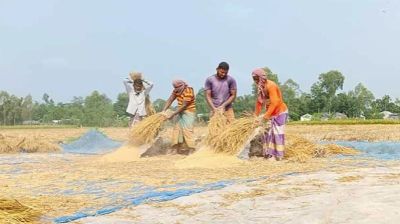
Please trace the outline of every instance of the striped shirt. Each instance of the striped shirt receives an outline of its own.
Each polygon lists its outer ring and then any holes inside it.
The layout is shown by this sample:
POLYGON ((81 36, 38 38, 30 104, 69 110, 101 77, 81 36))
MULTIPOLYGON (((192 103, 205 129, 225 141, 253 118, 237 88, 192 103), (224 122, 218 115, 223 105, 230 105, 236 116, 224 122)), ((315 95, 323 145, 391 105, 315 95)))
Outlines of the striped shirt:
POLYGON ((185 111, 194 112, 196 111, 195 102, 195 96, 194 91, 192 87, 186 87, 182 93, 183 94, 179 94, 175 93, 176 98, 178 102, 178 107, 182 107, 183 106, 183 102, 186 101, 187 103, 187 107, 185 110, 185 111))

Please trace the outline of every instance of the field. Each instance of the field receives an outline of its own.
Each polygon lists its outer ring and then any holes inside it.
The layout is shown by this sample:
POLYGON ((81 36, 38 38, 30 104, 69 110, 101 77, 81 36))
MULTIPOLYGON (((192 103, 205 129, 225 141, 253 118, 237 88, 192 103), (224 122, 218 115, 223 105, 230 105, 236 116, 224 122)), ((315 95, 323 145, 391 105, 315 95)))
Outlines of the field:
MULTIPOLYGON (((137 154, 140 149, 124 146, 121 149, 106 155, 91 155, 56 153, 8 154, 0 154, 0 199, 14 199, 40 213, 41 219, 36 223, 45 223, 69 221, 73 223, 235 223, 258 223, 262 222, 291 223, 307 223, 341 223, 346 222, 369 223, 395 223, 400 217, 397 209, 400 205, 400 198, 398 194, 400 179, 400 162, 396 160, 381 160, 364 157, 336 157, 314 158, 302 163, 289 161, 269 162, 261 159, 239 160, 230 156, 211 154, 203 150, 188 157, 174 155, 145 158, 139 158, 137 154), (80 219, 78 214, 85 214, 80 219)), ((313 142, 342 140, 353 141, 400 141, 400 125, 392 124, 362 125, 309 125, 293 124, 287 126, 288 136, 299 135, 313 142)), ((0 134, 7 136, 38 136, 51 142, 71 142, 89 130, 88 128, 67 128, 12 128, 0 129, 0 134)), ((118 141, 128 141, 128 128, 102 128, 98 130, 118 141)), ((203 138, 206 134, 207 127, 197 127, 195 131, 198 138, 203 138)))

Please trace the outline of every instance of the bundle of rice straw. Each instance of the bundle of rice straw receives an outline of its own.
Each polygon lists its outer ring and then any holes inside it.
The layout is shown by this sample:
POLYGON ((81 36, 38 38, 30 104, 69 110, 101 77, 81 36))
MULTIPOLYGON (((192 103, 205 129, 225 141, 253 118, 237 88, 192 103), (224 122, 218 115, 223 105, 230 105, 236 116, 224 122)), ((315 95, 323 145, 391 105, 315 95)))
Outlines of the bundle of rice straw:
POLYGON ((147 117, 138 123, 133 126, 130 132, 130 143, 135 145, 139 145, 148 144, 152 143, 157 136, 162 127, 163 124, 166 120, 165 115, 162 113, 157 113, 148 117, 147 117))
POLYGON ((250 117, 245 117, 237 119, 228 125, 221 131, 216 133, 216 137, 215 137, 207 143, 215 152, 220 152, 229 154, 233 155, 238 153, 249 139, 253 133, 257 126, 254 125, 254 116, 248 116, 250 117))
POLYGON ((224 115, 222 110, 217 110, 213 116, 211 118, 208 124, 208 134, 206 138, 206 143, 208 146, 212 146, 212 143, 216 141, 214 140, 219 137, 219 133, 223 132, 225 129, 227 125, 227 119, 224 115))
POLYGON ((25 223, 38 223, 41 213, 36 210, 27 206, 23 205, 19 202, 15 200, 0 198, 0 223, 8 224, 25 223))
POLYGON ((132 72, 129 74, 132 80, 135 80, 142 79, 142 73, 138 72, 132 72))

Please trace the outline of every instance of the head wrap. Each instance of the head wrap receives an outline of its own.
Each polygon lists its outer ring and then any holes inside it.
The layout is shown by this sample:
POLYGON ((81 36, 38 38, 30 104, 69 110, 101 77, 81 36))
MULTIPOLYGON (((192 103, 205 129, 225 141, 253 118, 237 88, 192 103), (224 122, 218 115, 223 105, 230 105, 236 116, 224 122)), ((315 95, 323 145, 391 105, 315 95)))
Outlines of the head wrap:
POLYGON ((254 70, 253 69, 252 76, 254 77, 258 77, 258 87, 257 85, 258 93, 258 99, 257 97, 258 102, 263 103, 265 102, 267 94, 265 92, 265 85, 267 81, 267 77, 265 72, 262 68, 258 68, 254 70))
POLYGON ((178 94, 182 94, 184 90, 188 85, 182 80, 174 80, 172 83, 172 84, 174 88, 174 92, 178 94))

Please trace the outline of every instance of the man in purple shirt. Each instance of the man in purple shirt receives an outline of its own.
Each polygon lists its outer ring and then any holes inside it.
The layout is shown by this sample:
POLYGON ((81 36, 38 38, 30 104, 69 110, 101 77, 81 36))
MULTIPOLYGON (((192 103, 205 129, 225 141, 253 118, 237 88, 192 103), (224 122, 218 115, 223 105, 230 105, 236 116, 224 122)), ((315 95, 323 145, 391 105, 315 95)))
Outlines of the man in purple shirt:
POLYGON ((232 102, 235 100, 237 92, 237 86, 236 82, 234 78, 228 75, 229 68, 229 64, 225 62, 221 62, 216 69, 217 73, 207 78, 205 85, 206 96, 207 102, 211 110, 210 113, 211 117, 217 110, 221 110, 227 119, 230 124, 234 119, 234 112, 232 106, 232 102))

